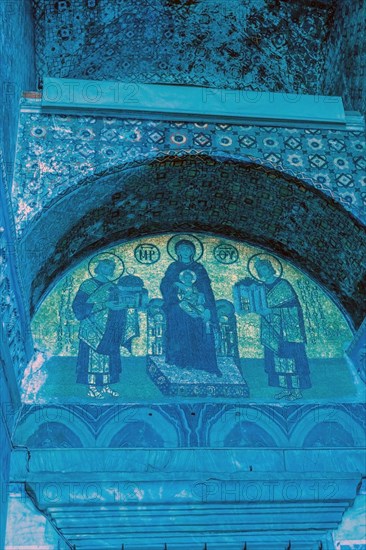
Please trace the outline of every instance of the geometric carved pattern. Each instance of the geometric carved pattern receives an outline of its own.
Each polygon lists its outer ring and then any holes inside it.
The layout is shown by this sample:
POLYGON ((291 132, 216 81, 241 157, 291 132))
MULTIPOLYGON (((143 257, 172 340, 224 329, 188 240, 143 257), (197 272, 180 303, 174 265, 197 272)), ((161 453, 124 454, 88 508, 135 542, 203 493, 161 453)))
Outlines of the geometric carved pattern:
POLYGON ((32 219, 61 196, 88 179, 96 178, 129 166, 133 162, 145 162, 150 159, 199 153, 215 157, 224 156, 254 162, 299 178, 334 198, 361 220, 366 220, 366 198, 362 193, 365 183, 360 176, 361 165, 366 163, 366 147, 364 135, 359 131, 320 130, 232 125, 185 123, 181 125, 164 121, 137 121, 108 117, 49 115, 22 113, 20 118, 19 139, 21 146, 18 150, 14 180, 13 203, 19 236, 23 233, 32 219))

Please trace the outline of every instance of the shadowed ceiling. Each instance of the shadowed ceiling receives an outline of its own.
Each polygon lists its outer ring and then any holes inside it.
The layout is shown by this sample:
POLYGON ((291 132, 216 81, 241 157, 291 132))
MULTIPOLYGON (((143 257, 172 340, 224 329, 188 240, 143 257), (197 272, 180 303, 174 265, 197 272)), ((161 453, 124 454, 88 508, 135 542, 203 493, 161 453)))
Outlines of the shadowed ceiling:
POLYGON ((246 0, 152 0, 113 2, 106 0, 34 0, 37 62, 40 86, 44 76, 151 82, 170 82, 184 84, 304 93, 319 93, 320 74, 324 64, 324 48, 332 22, 334 9, 333 2, 318 1, 246 0))

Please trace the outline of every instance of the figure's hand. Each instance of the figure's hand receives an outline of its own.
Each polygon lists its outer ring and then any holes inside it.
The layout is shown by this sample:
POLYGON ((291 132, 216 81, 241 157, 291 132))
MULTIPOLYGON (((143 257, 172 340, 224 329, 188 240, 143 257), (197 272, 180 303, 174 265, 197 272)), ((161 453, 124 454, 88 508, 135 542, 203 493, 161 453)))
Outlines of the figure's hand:
POLYGON ((184 284, 178 281, 174 283, 173 282, 173 286, 175 286, 182 290, 185 290, 186 288, 184 284))

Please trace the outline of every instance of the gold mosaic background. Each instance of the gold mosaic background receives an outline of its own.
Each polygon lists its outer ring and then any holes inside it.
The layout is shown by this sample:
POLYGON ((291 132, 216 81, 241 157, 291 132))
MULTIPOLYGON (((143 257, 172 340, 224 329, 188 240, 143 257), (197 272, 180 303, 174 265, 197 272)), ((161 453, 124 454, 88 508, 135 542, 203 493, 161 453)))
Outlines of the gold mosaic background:
MULTIPOLYGON (((283 267, 283 275, 293 286, 302 305, 308 342, 307 351, 309 358, 338 358, 343 356, 344 350, 352 338, 352 334, 342 313, 335 304, 318 285, 286 261, 280 259, 283 267)), ((76 356, 78 348, 78 333, 79 323, 74 316, 71 305, 75 295, 81 283, 90 276, 88 269, 88 261, 84 261, 76 268, 65 275, 57 284, 43 302, 34 316, 32 327, 35 344, 41 350, 53 355, 76 356)), ((233 302, 233 285, 239 280, 250 275, 247 268, 248 259, 254 254, 268 251, 242 243, 204 234, 194 234, 202 242, 204 249, 203 255, 199 262, 203 263, 211 279, 212 287, 216 300, 225 299, 233 302), (214 248, 221 243, 234 245, 240 254, 237 263, 229 265, 219 263, 214 256, 214 248)), ((142 278, 149 293, 149 299, 161 297, 159 285, 169 264, 173 261, 167 251, 167 244, 172 234, 147 237, 135 239, 107 249, 122 258, 126 271, 142 278), (134 253, 135 248, 142 243, 152 243, 160 249, 160 261, 151 265, 140 264, 135 258, 134 253)), ((237 315, 240 357, 251 358, 263 358, 263 350, 259 337, 260 315, 249 314, 245 316, 237 315)), ((132 354, 138 356, 146 355, 146 313, 139 312, 141 336, 133 342, 132 354)))

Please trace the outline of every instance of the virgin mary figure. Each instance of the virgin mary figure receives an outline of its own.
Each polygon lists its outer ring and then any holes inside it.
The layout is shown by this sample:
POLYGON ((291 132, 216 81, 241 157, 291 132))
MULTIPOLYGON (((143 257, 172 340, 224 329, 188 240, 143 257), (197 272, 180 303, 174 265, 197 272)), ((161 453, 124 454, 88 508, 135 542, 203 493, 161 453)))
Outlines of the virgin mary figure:
POLYGON ((194 242, 183 237, 175 243, 174 248, 175 261, 170 264, 162 280, 160 287, 164 302, 164 309, 166 317, 166 363, 182 368, 203 370, 218 376, 223 376, 218 367, 215 345, 215 335, 218 323, 214 296, 211 286, 211 281, 203 265, 196 261, 197 254, 194 242))

